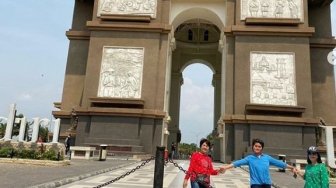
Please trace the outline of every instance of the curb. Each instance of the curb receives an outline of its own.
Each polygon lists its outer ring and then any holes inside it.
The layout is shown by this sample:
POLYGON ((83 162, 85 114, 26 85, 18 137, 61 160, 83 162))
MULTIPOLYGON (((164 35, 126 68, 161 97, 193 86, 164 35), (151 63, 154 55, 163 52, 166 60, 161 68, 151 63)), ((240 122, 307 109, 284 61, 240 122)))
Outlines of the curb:
POLYGON ((66 178, 58 180, 45 183, 33 186, 28 187, 30 188, 53 188, 62 186, 68 184, 78 181, 94 176, 101 174, 118 169, 132 165, 137 163, 140 161, 138 161, 127 164, 121 165, 115 167, 104 169, 81 175, 68 178, 66 178))
POLYGON ((65 166, 70 165, 70 161, 68 160, 55 161, 49 160, 41 160, 31 159, 13 158, 0 158, 0 163, 4 163, 21 164, 28 164, 32 165, 47 166, 65 166))

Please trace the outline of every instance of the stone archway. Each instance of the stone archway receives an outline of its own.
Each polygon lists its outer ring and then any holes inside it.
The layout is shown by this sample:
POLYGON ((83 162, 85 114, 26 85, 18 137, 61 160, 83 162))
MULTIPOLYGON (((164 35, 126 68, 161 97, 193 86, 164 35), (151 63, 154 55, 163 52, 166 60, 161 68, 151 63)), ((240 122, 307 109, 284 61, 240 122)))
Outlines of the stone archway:
MULTIPOLYGON (((214 124, 210 125, 212 130, 216 130, 218 120, 222 113, 223 106, 222 95, 224 88, 222 84, 223 74, 222 76, 223 62, 223 57, 221 53, 218 49, 222 49, 220 45, 223 35, 221 30, 224 26, 225 15, 220 13, 217 8, 210 5, 207 7, 202 7, 184 4, 180 6, 172 4, 171 17, 171 23, 174 29, 171 34, 171 51, 168 64, 170 64, 168 69, 170 74, 169 84, 171 88, 166 88, 169 95, 166 99, 166 110, 168 111, 171 120, 169 124, 168 129, 170 134, 167 141, 168 145, 174 142, 180 141, 181 132, 179 127, 179 123, 181 86, 183 83, 183 78, 182 73, 185 67, 193 63, 198 62, 207 66, 212 70, 213 74, 212 82, 214 89, 214 124)), ((220 160, 221 155, 218 149, 215 153, 215 159, 220 160)), ((215 148, 219 149, 219 142, 217 142, 215 148)), ((225 3, 221 6, 225 7, 225 3)))

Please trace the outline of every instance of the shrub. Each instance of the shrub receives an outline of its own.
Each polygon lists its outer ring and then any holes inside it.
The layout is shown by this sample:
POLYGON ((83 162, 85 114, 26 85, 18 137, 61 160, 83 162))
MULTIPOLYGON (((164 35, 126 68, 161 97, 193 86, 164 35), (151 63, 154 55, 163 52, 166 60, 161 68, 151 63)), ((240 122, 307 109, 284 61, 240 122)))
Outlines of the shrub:
POLYGON ((5 158, 10 157, 11 153, 13 149, 13 148, 8 147, 4 147, 0 149, 0 157, 4 157, 5 158))
POLYGON ((35 150, 31 150, 23 149, 22 150, 18 150, 17 153, 16 157, 18 158, 29 159, 37 159, 38 154, 35 150))
MULTIPOLYGON (((58 159, 58 155, 57 157, 58 153, 54 150, 49 150, 47 151, 42 154, 42 159, 52 160, 53 161, 57 161, 58 159)), ((60 155, 59 160, 63 160, 63 156, 62 158, 60 155)))

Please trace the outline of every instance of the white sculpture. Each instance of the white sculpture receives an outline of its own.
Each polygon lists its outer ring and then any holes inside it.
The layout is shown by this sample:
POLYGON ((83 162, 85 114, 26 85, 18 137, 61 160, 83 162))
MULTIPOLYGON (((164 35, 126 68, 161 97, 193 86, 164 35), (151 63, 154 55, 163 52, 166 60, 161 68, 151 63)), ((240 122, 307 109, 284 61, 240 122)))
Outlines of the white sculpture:
POLYGON ((23 140, 24 142, 24 137, 26 128, 26 124, 27 122, 26 117, 22 117, 24 118, 20 118, 20 127, 19 134, 18 138, 19 136, 18 141, 22 142, 23 140))
POLYGON ((11 104, 10 107, 9 111, 9 115, 7 119, 7 123, 6 128, 4 139, 5 141, 10 140, 11 140, 12 134, 13 126, 15 119, 16 108, 16 104, 11 104))
POLYGON ((39 128, 40 124, 42 126, 48 126, 50 122, 50 120, 45 118, 43 119, 41 119, 37 117, 36 118, 32 118, 33 120, 33 129, 31 142, 36 142, 38 139, 39 128))
POLYGON ((303 0, 241 0, 241 20, 245 20, 247 17, 262 18, 299 18, 302 22, 304 21, 303 4, 303 0))
POLYGON ((59 132, 60 128, 60 120, 59 118, 55 120, 53 120, 54 124, 53 136, 52 143, 58 143, 59 132))
POLYGON ((142 80, 143 68, 144 48, 128 47, 104 47, 101 68, 99 85, 97 97, 124 98, 140 98, 141 94, 142 80))
POLYGON ((250 98, 250 102, 256 104, 290 105, 293 106, 297 105, 295 73, 294 53, 270 52, 251 52, 250 57, 250 98))
POLYGON ((99 18, 102 14, 119 15, 147 15, 151 17, 152 18, 156 18, 157 0, 99 0, 98 3, 98 8, 97 15, 99 18))

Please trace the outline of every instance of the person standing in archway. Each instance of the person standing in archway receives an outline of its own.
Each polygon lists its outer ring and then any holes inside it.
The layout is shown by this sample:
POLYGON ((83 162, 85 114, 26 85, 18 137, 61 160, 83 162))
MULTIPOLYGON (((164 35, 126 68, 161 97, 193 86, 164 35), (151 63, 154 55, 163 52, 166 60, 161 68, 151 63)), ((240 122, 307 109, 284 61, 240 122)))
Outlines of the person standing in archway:
POLYGON ((171 159, 175 159, 174 158, 176 154, 176 144, 173 142, 172 141, 171 148, 171 159))

